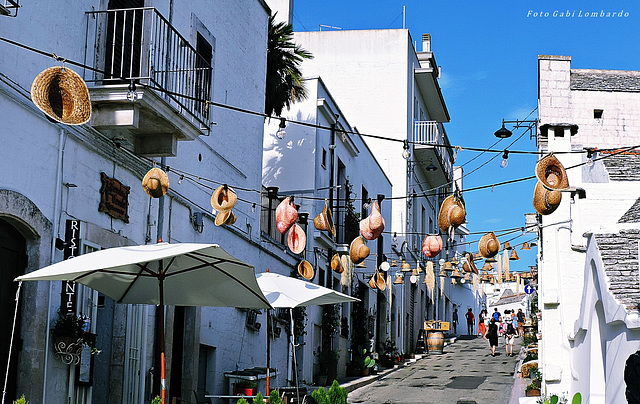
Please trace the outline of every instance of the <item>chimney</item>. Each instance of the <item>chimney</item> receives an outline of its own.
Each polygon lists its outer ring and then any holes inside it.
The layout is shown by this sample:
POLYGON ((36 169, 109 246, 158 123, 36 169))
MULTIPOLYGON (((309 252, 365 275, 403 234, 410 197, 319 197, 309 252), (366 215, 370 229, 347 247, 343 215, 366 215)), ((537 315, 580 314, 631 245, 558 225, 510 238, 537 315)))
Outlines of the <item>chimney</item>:
POLYGON ((428 33, 424 33, 422 36, 422 51, 425 52, 431 52, 431 35, 428 33))

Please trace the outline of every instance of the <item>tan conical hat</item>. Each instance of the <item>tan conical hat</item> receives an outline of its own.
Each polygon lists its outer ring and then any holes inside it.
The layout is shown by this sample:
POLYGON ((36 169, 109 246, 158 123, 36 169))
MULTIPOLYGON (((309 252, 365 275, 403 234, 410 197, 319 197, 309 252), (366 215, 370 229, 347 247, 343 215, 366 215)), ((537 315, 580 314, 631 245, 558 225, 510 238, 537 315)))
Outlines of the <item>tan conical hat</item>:
POLYGON ((510 260, 518 260, 521 258, 519 258, 515 249, 514 248, 511 252, 509 259, 510 260))
POLYGON ((506 241, 503 246, 503 251, 506 250, 511 250, 512 248, 509 242, 510 241, 506 241))
POLYGON ((289 230, 287 240, 289 249, 295 254, 300 254, 305 249, 306 245, 306 235, 302 227, 295 223, 289 230))
POLYGON ((479 252, 483 257, 488 258, 494 257, 500 250, 500 244, 494 232, 489 232, 481 237, 478 246, 479 252))
POLYGON ((376 270, 374 275, 376 286, 379 290, 384 291, 386 288, 386 284, 384 276, 376 270))
POLYGON ((464 223, 466 215, 465 207, 462 201, 453 195, 451 195, 445 199, 440 208, 438 219, 438 225, 441 231, 447 232, 450 226, 456 227, 464 223))
POLYGON ((458 270, 456 269, 455 268, 450 277, 454 279, 458 279, 463 277, 462 276, 458 270))
POLYGON ((522 246, 521 250, 531 250, 531 249, 528 242, 524 242, 522 246))
POLYGON ((164 171, 157 167, 153 167, 147 172, 142 181, 143 188, 148 195, 154 198, 160 198, 166 194, 169 188, 169 180, 167 175, 164 171))
POLYGON ((306 260, 302 260, 297 266, 298 274, 304 278, 308 280, 309 280, 313 279, 314 275, 314 271, 312 265, 307 261, 306 260))
POLYGON ((335 254, 332 258, 331 262, 331 266, 332 270, 338 273, 342 273, 344 270, 344 268, 342 267, 340 258, 338 254, 335 254))
POLYGON ((236 216, 235 215, 232 211, 228 210, 228 211, 219 212, 216 217, 215 222, 214 222, 216 226, 227 225, 232 225, 234 224, 236 220, 236 216))
POLYGON ((560 204, 562 197, 561 191, 547 189, 539 180, 534 188, 533 205, 535 210, 542 215, 547 215, 553 213, 557 209, 560 204))
POLYGON ((212 208, 219 212, 227 211, 232 209, 235 205, 237 201, 237 196, 235 192, 229 187, 225 185, 221 185, 213 192, 210 203, 211 203, 212 208))
POLYGON ((463 266, 464 271, 468 273, 473 273, 478 274, 478 270, 476 264, 475 266, 474 257, 472 253, 467 253, 465 257, 466 257, 466 260, 463 266))
POLYGON ((358 236, 351 242, 350 248, 349 255, 352 262, 356 265, 363 261, 369 255, 370 251, 369 247, 365 243, 363 236, 358 236))
POLYGON ((34 79, 31 89, 31 98, 35 105, 49 117, 54 120, 69 125, 80 125, 86 123, 90 120, 92 107, 87 86, 82 78, 77 73, 66 67, 61 67, 51 67, 43 71, 34 79))
POLYGON ((333 220, 331 211, 328 207, 328 199, 325 199, 325 204, 323 209, 321 213, 316 216, 313 221, 315 228, 322 231, 326 231, 330 232, 334 237, 336 233, 335 226, 333 220))
POLYGON ((392 283, 397 284, 403 284, 403 279, 401 274, 400 273, 396 273, 396 278, 394 282, 392 283))
POLYGON ((546 188, 550 190, 557 190, 555 191, 566 190, 569 186, 569 184, 566 171, 561 162, 551 153, 550 153, 538 161, 535 168, 535 174, 538 180, 546 188))

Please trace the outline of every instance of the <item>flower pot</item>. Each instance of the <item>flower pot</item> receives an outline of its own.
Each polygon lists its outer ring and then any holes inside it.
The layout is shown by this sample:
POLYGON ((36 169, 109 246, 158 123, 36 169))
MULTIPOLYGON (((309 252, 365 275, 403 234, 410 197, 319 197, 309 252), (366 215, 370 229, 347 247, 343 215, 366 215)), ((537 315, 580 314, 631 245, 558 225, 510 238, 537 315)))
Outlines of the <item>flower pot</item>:
POLYGON ((245 387, 233 387, 233 395, 236 396, 254 396, 256 392, 257 389, 253 388, 245 387))
POLYGON ((366 369, 363 369, 361 373, 363 377, 364 376, 368 376, 370 372, 370 369, 368 368, 364 368, 366 369))
POLYGON ((525 395, 528 397, 540 396, 541 394, 541 393, 540 389, 530 389, 525 392, 525 395))

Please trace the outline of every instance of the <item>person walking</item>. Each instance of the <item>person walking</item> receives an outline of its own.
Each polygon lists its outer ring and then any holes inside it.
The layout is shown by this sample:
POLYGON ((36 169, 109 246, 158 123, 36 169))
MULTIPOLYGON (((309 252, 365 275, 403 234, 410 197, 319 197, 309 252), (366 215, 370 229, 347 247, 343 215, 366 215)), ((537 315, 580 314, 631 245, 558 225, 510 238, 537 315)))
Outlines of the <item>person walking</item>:
POLYGON ((472 308, 469 308, 467 313, 465 315, 467 321, 467 325, 468 335, 473 335, 474 326, 475 322, 475 317, 472 311, 472 308))
POLYGON ((511 322, 515 331, 515 335, 517 338, 520 334, 518 332, 518 321, 517 316, 515 312, 516 311, 512 309, 511 312, 511 322))
POLYGON ((486 331, 485 321, 487 317, 487 311, 484 309, 479 313, 478 318, 478 336, 484 336, 484 335, 486 331))
POLYGON ((501 321, 501 314, 499 312, 497 306, 494 310, 494 314, 493 312, 492 316, 496 323, 500 323, 501 321))
POLYGON ((525 321, 525 316, 521 309, 519 309, 517 314, 518 328, 519 335, 521 335, 522 336, 524 331, 523 329, 525 321))
POLYGON ((504 335, 505 335, 505 344, 506 356, 514 356, 513 353, 513 347, 516 334, 516 330, 513 326, 513 323, 509 322, 507 325, 507 328, 504 335))
POLYGON ((488 328, 484 336, 484 339, 489 339, 491 354, 491 356, 495 356, 495 350, 498 345, 498 327, 496 322, 494 318, 491 318, 488 328))
POLYGON ((459 321, 458 316, 458 309, 456 308, 453 313, 452 316, 452 322, 454 334, 458 335, 457 334, 457 326, 459 321))

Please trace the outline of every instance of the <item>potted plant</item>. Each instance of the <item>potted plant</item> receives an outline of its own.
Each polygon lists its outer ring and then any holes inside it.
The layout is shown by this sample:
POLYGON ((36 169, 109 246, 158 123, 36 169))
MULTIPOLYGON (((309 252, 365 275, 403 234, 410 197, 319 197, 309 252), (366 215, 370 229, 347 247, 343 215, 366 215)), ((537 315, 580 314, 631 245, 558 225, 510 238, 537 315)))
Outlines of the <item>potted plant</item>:
POLYGON ((24 395, 23 394, 20 398, 14 401, 13 400, 13 404, 28 404, 30 403, 26 400, 24 395))
POLYGON ((361 352, 362 352, 363 360, 363 368, 362 375, 367 377, 374 367, 376 362, 369 354, 367 350, 368 349, 363 348, 361 352))
POLYGON ((387 339, 382 345, 379 360, 380 358, 380 364, 386 367, 392 367, 396 360, 399 355, 394 341, 387 339))
POLYGON ((337 350, 325 349, 320 349, 317 354, 319 367, 318 384, 321 385, 326 385, 329 379, 334 379, 336 375, 337 371, 337 365, 339 357, 339 353, 337 350))
POLYGON ((95 339, 96 335, 89 332, 86 327, 88 324, 86 316, 67 314, 62 313, 58 310, 58 316, 52 327, 51 331, 53 338, 54 347, 57 353, 61 353, 67 355, 79 355, 82 348, 85 344, 91 347, 91 353, 96 354, 100 352, 95 346, 95 339))
POLYGON ((525 390, 525 394, 527 397, 540 396, 541 394, 541 378, 539 374, 538 375, 538 376, 532 380, 532 382, 527 386, 525 390))
POLYGON ((256 395, 258 384, 252 381, 246 380, 240 380, 237 382, 233 383, 233 396, 239 395, 244 396, 252 396, 256 395))

